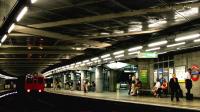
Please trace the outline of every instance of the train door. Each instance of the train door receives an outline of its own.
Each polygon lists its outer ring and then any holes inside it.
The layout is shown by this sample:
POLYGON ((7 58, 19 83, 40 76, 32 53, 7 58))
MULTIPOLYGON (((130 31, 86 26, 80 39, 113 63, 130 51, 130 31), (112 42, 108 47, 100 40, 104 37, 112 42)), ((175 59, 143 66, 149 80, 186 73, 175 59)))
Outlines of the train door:
POLYGON ((34 84, 33 79, 32 77, 26 77, 25 84, 25 90, 28 92, 32 91, 34 87, 34 86, 33 82, 34 84))

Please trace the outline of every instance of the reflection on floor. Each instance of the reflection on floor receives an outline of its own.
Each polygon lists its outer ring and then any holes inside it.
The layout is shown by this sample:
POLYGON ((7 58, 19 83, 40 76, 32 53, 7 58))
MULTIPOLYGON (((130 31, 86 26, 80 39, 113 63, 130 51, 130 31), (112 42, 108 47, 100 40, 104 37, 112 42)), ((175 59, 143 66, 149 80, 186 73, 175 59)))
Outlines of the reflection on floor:
POLYGON ((200 101, 199 99, 195 99, 192 101, 188 101, 184 98, 180 98, 180 100, 179 102, 173 101, 173 103, 170 99, 170 97, 164 98, 158 98, 146 96, 129 96, 127 93, 129 92, 126 90, 120 90, 116 92, 109 92, 97 93, 93 92, 83 93, 83 91, 79 91, 61 90, 63 89, 58 90, 46 88, 45 91, 53 93, 68 95, 75 96, 85 97, 89 98, 98 99, 109 100, 123 102, 133 103, 149 105, 153 105, 167 107, 179 108, 195 110, 200 110, 200 101))
POLYGON ((13 91, 8 89, 6 90, 0 90, 0 94, 1 93, 8 91, 13 91))

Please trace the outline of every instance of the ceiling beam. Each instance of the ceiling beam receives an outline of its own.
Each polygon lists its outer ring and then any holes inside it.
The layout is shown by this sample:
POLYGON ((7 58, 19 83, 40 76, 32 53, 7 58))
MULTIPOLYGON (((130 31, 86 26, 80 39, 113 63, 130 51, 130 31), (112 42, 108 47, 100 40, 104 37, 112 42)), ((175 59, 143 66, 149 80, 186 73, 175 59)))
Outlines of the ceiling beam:
POLYGON ((25 34, 19 33, 11 33, 10 32, 9 37, 21 37, 34 36, 34 35, 25 34))
POLYGON ((7 68, 5 69, 13 68, 11 69, 15 68, 17 69, 20 68, 47 68, 49 66, 0 66, 0 68, 7 68))
POLYGON ((112 2, 116 5, 126 10, 132 10, 126 6, 115 0, 111 0, 111 2, 112 2))
POLYGON ((42 63, 30 63, 32 64, 24 63, 0 63, 0 66, 50 66, 54 64, 42 63))
MULTIPOLYGON (((76 46, 78 47, 66 46, 61 46, 57 45, 59 46, 42 46, 44 50, 45 49, 63 49, 64 50, 71 49, 82 48, 79 50, 84 50, 88 47, 83 47, 79 46, 81 47, 76 46)), ((41 46, 34 46, 30 45, 32 46, 24 45, 7 45, 3 44, 0 48, 0 49, 7 48, 28 48, 29 47, 34 48, 38 48, 41 46)))
MULTIPOLYGON (((81 2, 74 4, 73 3, 67 4, 67 3, 66 1, 66 5, 64 5, 60 7, 54 7, 47 10, 47 11, 52 13, 53 10, 57 10, 62 9, 76 7, 81 7, 82 6, 94 4, 106 1, 108 0, 95 0, 91 1, 87 1, 81 2)), ((46 9, 39 7, 36 5, 31 6, 35 8, 40 8, 40 10, 36 12, 39 13, 40 13, 40 11, 46 10, 46 9)), ((30 14, 36 14, 34 12, 30 12, 30 14)))
POLYGON ((56 21, 43 23, 28 25, 28 26, 36 28, 44 28, 60 26, 65 25, 77 24, 84 23, 89 23, 93 22, 102 21, 113 19, 125 17, 130 17, 134 16, 143 15, 150 13, 160 13, 170 11, 178 10, 184 8, 185 6, 192 7, 199 7, 200 5, 200 3, 191 2, 191 3, 174 4, 174 5, 169 7, 169 5, 159 7, 151 8, 136 10, 129 11, 125 12, 118 13, 114 13, 102 15, 93 16, 89 17, 86 17, 74 19, 68 19, 56 21))
POLYGON ((0 65, 1 63, 6 64, 37 64, 44 63, 53 64, 61 62, 57 60, 50 60, 52 61, 46 60, 20 60, 10 61, 4 60, 0 60, 0 65))
POLYGON ((71 36, 58 33, 51 32, 38 29, 28 27, 17 25, 16 26, 14 30, 17 32, 27 34, 38 36, 46 37, 56 39, 65 41, 69 41, 77 43, 85 44, 89 45, 89 47, 103 48, 106 47, 110 46, 110 44, 96 41, 85 39, 84 39, 80 37, 73 37, 71 36))
POLYGON ((27 58, 0 58, 0 60, 65 60, 67 58, 29 58, 25 57, 27 58))
POLYGON ((157 32, 163 29, 161 28, 159 29, 153 29, 145 31, 141 31, 131 32, 120 34, 114 34, 103 36, 99 36, 87 37, 87 39, 94 39, 103 38, 107 38, 112 37, 110 38, 117 37, 122 37, 126 38, 126 36, 137 35, 141 34, 145 34, 157 32))
POLYGON ((0 54, 71 54, 80 55, 85 53, 83 51, 71 50, 18 50, 14 49, 16 50, 1 50, 0 54))

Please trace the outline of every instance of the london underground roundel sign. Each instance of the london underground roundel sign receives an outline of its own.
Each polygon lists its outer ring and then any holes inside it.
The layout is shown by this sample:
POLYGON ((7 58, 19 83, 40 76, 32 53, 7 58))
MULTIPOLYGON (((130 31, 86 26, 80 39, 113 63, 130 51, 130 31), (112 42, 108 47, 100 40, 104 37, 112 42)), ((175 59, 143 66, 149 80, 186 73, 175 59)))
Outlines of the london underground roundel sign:
POLYGON ((199 80, 200 72, 200 67, 197 65, 192 65, 191 70, 192 68, 192 72, 191 79, 194 81, 198 81, 199 80))

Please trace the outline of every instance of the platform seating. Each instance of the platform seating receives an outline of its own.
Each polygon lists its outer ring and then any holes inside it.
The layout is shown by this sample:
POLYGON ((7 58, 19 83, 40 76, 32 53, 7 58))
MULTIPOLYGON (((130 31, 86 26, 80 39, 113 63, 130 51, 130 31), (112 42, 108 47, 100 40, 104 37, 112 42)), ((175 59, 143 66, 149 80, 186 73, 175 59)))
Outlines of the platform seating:
POLYGON ((152 95, 151 91, 152 93, 152 90, 150 89, 144 89, 142 88, 138 90, 138 94, 141 95, 152 95))

